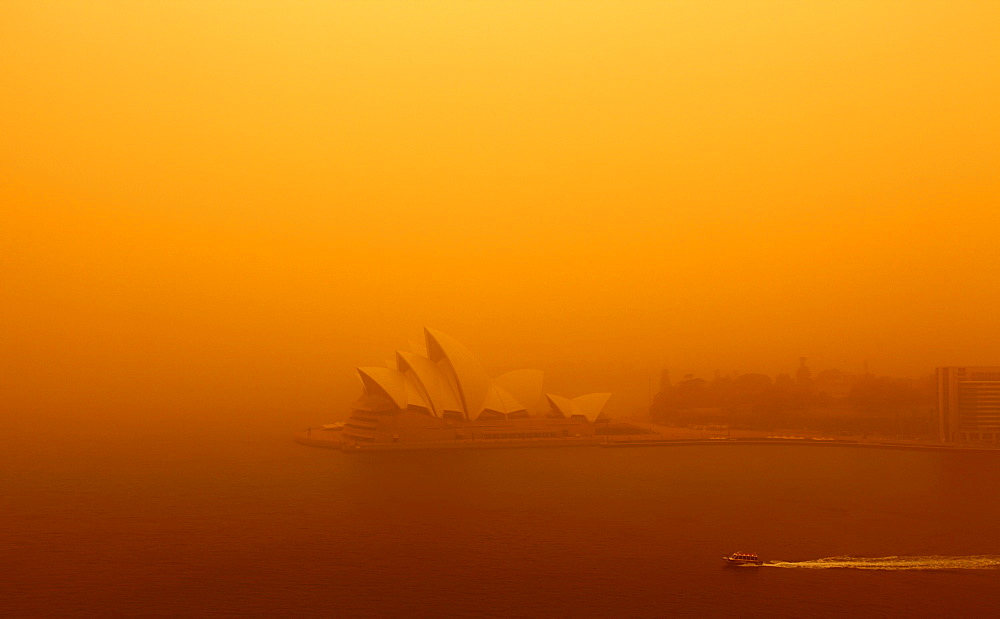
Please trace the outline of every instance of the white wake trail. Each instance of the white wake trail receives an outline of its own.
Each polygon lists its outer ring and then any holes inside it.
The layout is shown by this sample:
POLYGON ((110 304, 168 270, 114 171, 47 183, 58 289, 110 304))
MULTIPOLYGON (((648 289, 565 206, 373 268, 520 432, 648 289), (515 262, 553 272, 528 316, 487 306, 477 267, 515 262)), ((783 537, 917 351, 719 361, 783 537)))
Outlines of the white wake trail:
POLYGON ((861 557, 837 556, 805 561, 790 562, 784 561, 769 561, 762 566, 766 567, 808 569, 849 569, 872 570, 967 570, 1000 569, 1000 555, 946 556, 907 556, 861 557))

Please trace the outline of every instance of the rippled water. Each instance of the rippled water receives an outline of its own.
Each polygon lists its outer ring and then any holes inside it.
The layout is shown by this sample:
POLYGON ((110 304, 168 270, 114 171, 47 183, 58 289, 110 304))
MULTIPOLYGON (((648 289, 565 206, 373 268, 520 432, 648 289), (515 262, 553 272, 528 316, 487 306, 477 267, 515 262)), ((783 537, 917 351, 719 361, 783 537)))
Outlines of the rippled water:
POLYGON ((699 446, 629 449, 572 448, 409 453, 347 454, 295 445, 286 432, 225 429, 216 432, 87 437, 67 431, 45 440, 21 434, 0 457, 1 616, 331 615, 658 616, 673 613, 724 616, 982 616, 1000 608, 1000 458, 987 454, 934 453, 798 446, 699 446), (765 568, 726 568, 719 557, 734 551, 755 552, 768 562, 765 568))

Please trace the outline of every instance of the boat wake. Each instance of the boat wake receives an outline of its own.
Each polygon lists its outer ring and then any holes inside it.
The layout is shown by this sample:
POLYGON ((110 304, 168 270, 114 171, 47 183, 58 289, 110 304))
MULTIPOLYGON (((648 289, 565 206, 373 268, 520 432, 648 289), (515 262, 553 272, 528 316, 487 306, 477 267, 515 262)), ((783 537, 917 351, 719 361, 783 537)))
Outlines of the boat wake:
POLYGON ((971 570, 1000 569, 1000 555, 978 555, 974 556, 908 556, 862 557, 837 556, 799 562, 771 561, 765 563, 762 567, 809 569, 847 569, 870 570, 971 570))

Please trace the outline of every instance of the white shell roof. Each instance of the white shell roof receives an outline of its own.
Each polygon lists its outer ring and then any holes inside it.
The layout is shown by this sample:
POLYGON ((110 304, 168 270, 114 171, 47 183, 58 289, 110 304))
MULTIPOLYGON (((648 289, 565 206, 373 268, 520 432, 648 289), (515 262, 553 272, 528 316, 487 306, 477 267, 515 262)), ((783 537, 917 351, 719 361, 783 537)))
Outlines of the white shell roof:
POLYGON ((545 394, 555 414, 567 418, 577 415, 583 416, 592 423, 602 416, 606 404, 611 395, 610 393, 592 393, 572 399, 561 396, 550 394, 545 394))
MULTIPOLYGON (((492 382, 479 362, 462 344, 445 334, 425 328, 426 354, 421 354, 419 345, 410 342, 414 352, 397 351, 395 358, 386 362, 387 367, 368 367, 356 368, 366 395, 374 398, 370 403, 383 408, 393 405, 401 409, 415 407, 424 409, 432 416, 442 416, 445 411, 459 412, 466 419, 476 419, 485 411, 506 415, 517 413, 541 414, 544 407, 541 388, 544 374, 537 370, 518 370, 505 373, 492 382)), ((611 393, 595 393, 572 399, 552 394, 544 394, 553 414, 567 418, 578 414, 593 422, 600 418, 611 393)))
POLYGON ((373 395, 383 395, 389 397, 399 408, 405 408, 407 404, 406 389, 402 373, 395 369, 380 367, 362 367, 357 369, 366 393, 373 395))
POLYGON ((421 386, 417 383, 415 375, 411 372, 400 372, 403 374, 406 391, 406 401, 408 406, 416 406, 426 409, 429 413, 433 414, 433 409, 431 404, 428 400, 421 386))
POLYGON ((429 358, 447 370, 450 369, 466 418, 473 419, 477 417, 485 402, 490 381, 480 362, 460 343, 445 334, 424 328, 429 358))
POLYGON ((573 413, 572 402, 569 398, 552 394, 546 394, 546 397, 550 404, 554 413, 562 417, 568 418, 572 416, 573 413))
POLYGON ((508 372, 497 377, 493 380, 494 384, 501 387, 523 404, 530 414, 539 415, 544 412, 545 406, 543 399, 543 388, 544 371, 529 369, 522 369, 508 372))
POLYGON ((490 385, 483 411, 493 411, 507 415, 511 413, 526 410, 526 407, 500 386, 494 383, 490 385))
POLYGON ((585 416, 588 421, 594 422, 603 415, 604 409, 612 393, 592 393, 572 399, 574 414, 581 414, 585 416))
POLYGON ((412 375, 414 383, 422 392, 421 394, 430 405, 431 413, 440 417, 445 410, 461 411, 461 404, 457 399, 438 365, 426 357, 413 353, 397 351, 397 362, 406 374, 412 375))

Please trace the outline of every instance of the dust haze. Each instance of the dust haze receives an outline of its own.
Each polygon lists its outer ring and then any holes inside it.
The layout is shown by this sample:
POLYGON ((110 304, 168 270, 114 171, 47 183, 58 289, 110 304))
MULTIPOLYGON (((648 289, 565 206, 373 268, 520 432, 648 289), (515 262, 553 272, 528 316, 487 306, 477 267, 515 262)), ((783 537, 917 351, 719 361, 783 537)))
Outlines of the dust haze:
POLYGON ((0 616, 616 616, 982 616, 1000 605, 1000 462, 997 458, 1000 345, 1000 3, 993 1, 673 1, 179 2, 3 0, 0 4, 0 578, 0 616), (384 384, 346 421, 363 388, 353 368, 382 366, 428 328, 468 348, 461 380, 449 354, 428 362, 457 396, 430 429, 410 404, 445 395, 386 368, 384 384), (493 379, 520 368, 545 371, 544 392, 565 396, 561 419, 516 417, 493 379), (467 404, 463 383, 496 397, 497 411, 467 404), (734 552, 759 554, 752 568, 731 569, 720 559, 734 552), (396 445, 400 428, 443 438, 396 445), (447 417, 493 412, 461 427, 447 417))
POLYGON ((919 378, 942 364, 992 364, 999 342, 992 309, 1000 303, 1000 262, 996 258, 1000 87, 996 79, 998 6, 993 3, 733 3, 723 11, 704 3, 304 3, 66 4, 4 2, 2 13, 0 168, 4 423, 177 424, 258 419, 294 427, 343 417, 359 390, 352 367, 377 364, 428 326, 453 334, 477 353, 491 374, 522 367, 543 369, 553 390, 569 393, 609 390, 621 414, 642 413, 663 369, 683 374, 793 372, 801 355, 815 368, 919 378))

